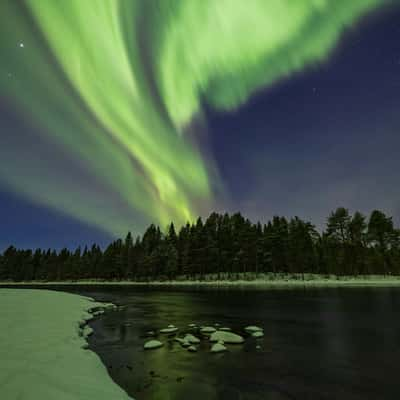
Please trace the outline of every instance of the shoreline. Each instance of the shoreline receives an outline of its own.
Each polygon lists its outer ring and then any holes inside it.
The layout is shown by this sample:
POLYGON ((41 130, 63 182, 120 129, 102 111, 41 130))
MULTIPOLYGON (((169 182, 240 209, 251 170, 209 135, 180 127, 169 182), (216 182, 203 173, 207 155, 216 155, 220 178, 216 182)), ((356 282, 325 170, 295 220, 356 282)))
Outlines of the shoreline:
POLYGON ((0 374, 2 378, 1 395, 9 400, 31 398, 44 400, 51 399, 60 399, 133 400, 125 391, 113 381, 99 356, 89 348, 86 338, 94 332, 87 324, 90 320, 108 310, 116 309, 112 304, 97 302, 90 298, 75 294, 45 290, 28 289, 24 290, 2 288, 0 292, 0 324, 5 328, 0 331, 0 352, 2 356, 2 365, 0 365, 0 374))
POLYGON ((134 281, 106 281, 90 280, 68 281, 32 281, 12 282, 8 281, 0 282, 0 286, 5 287, 14 287, 35 286, 39 287, 56 286, 108 286, 171 287, 182 287, 186 286, 191 287, 195 286, 208 287, 261 287, 265 288, 276 287, 348 287, 391 286, 400 286, 400 276, 385 276, 367 275, 358 277, 338 276, 323 277, 314 275, 309 275, 302 279, 297 276, 295 278, 288 276, 276 276, 267 278, 247 279, 239 279, 231 280, 225 279, 217 280, 211 279, 197 280, 199 279, 187 280, 182 279, 174 280, 134 281))

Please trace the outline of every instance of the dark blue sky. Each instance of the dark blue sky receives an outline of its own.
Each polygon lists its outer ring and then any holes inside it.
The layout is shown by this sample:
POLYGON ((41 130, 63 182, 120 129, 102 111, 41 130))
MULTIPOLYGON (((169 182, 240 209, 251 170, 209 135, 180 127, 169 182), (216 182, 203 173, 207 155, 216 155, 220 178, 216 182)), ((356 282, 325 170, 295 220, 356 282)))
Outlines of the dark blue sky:
POLYGON ((313 68, 255 96, 251 101, 235 113, 217 114, 209 111, 210 134, 218 165, 227 188, 233 199, 231 210, 239 210, 254 219, 266 219, 275 214, 292 216, 297 215, 310 219, 319 226, 323 225, 329 212, 339 205, 368 212, 375 208, 386 210, 399 222, 400 212, 400 189, 398 183, 400 136, 400 10, 390 10, 370 18, 347 33, 329 62, 313 68))
MULTIPOLYGON (((240 211, 251 219, 264 221, 275 214, 290 216, 297 215, 311 220, 321 228, 330 211, 340 205, 367 213, 377 207, 394 216, 396 222, 400 222, 400 187, 398 183, 400 134, 400 10, 393 9, 374 16, 353 28, 345 35, 340 45, 328 62, 314 67, 254 96, 246 105, 232 113, 217 113, 208 109, 209 137, 212 151, 229 197, 216 200, 219 211, 240 211)), ((110 238, 104 234, 70 218, 31 203, 0 188, 0 250, 11 243, 21 247, 73 247, 97 242, 104 245, 110 238)), ((11 120, 5 107, 0 108, 0 126, 5 126, 11 120)))

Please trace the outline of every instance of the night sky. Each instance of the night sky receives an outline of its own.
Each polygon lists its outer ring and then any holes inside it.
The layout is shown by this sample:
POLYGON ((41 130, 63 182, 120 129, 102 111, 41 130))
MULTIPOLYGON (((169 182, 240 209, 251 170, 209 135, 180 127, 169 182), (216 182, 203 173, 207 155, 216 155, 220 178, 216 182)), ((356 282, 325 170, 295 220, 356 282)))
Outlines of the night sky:
POLYGON ((228 114, 209 113, 210 135, 219 168, 233 200, 229 210, 240 210, 254 220, 265 220, 276 214, 292 216, 296 215, 310 219, 316 224, 322 226, 329 212, 340 205, 367 213, 375 208, 383 209, 395 217, 398 223, 400 216, 400 190, 397 179, 400 163, 399 151, 400 147, 400 10, 393 9, 378 14, 351 30, 344 37, 336 51, 328 62, 311 69, 258 94, 236 112, 228 114))
MULTIPOLYGON (((259 87, 246 103, 230 111, 218 111, 204 99, 204 116, 198 147, 209 164, 211 187, 206 200, 191 192, 194 198, 189 204, 200 204, 196 211, 205 216, 211 211, 238 211, 253 220, 265 221, 274 215, 297 216, 310 220, 322 229, 329 212, 339 206, 367 213, 376 208, 383 210, 394 217, 396 223, 400 223, 400 187, 398 183, 400 136, 400 7, 393 6, 373 12, 346 30, 328 59, 308 66, 288 77, 282 77, 266 88, 259 87)), ((117 234, 101 228, 108 220, 93 223, 82 218, 74 208, 58 208, 11 185, 6 180, 0 181, 0 250, 11 244, 21 247, 73 247, 97 242, 103 245, 117 234)), ((78 201, 87 201, 87 207, 96 207, 96 215, 108 216, 112 220, 126 205, 117 195, 109 195, 109 189, 102 181, 85 174, 85 166, 61 148, 59 143, 40 139, 41 125, 31 123, 32 119, 24 117, 9 95, 0 92, 0 132, 2 149, 0 163, 3 176, 9 171, 18 180, 27 168, 22 168, 18 176, 10 165, 35 154, 37 158, 46 159, 56 182, 59 175, 64 189, 52 188, 52 192, 61 191, 63 196, 68 196, 68 175, 84 189, 78 201)), ((122 213, 133 231, 139 235, 147 223, 154 222, 163 225, 164 219, 153 218, 147 208, 122 213)), ((179 154, 185 148, 176 147, 177 170, 186 168, 184 159, 180 165, 179 154)), ((25 43, 19 50, 26 51, 26 42, 15 37, 6 39, 16 44, 25 43)), ((3 75, 13 73, 8 66, 0 70, 3 75)), ((2 36, 0 55, 6 46, 2 36)), ((132 196, 138 196, 139 189, 133 189, 132 196)))

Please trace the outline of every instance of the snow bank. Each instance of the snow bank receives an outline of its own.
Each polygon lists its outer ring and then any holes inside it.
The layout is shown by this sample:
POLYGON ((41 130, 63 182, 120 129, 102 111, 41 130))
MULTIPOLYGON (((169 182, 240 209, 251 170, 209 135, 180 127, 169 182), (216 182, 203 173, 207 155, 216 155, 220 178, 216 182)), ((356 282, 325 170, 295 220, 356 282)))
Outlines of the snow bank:
POLYGON ((341 286, 352 287, 377 286, 385 287, 388 286, 400 286, 400 276, 396 275, 372 275, 342 276, 315 274, 261 273, 257 274, 251 273, 242 273, 234 274, 222 273, 219 278, 217 274, 206 274, 202 279, 198 278, 189 278, 185 276, 179 276, 174 280, 134 281, 103 281, 97 280, 59 281, 48 282, 38 281, 14 282, 8 281, 0 282, 0 285, 13 287, 14 286, 32 285, 36 286, 87 285, 116 286, 116 285, 139 286, 208 286, 212 287, 229 286, 242 286, 246 287, 251 286, 263 288, 286 288, 287 286, 296 287, 302 287, 306 286, 315 287, 337 287, 341 286))
POLYGON ((91 351, 82 349, 87 345, 82 332, 82 326, 92 316, 86 311, 97 307, 101 308, 102 304, 93 302, 88 298, 66 293, 43 290, 19 289, 0 289, 0 399, 15 400, 123 400, 130 399, 126 393, 112 381, 99 357, 91 351))

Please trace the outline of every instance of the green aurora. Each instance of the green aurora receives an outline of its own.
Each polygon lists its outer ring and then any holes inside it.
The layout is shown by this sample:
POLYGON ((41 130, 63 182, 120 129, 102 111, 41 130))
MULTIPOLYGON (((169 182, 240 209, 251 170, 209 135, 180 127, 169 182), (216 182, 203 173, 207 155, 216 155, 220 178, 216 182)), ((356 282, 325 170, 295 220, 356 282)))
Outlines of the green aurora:
POLYGON ((0 98, 7 100, 37 133, 38 140, 61 149, 73 169, 77 163, 91 182, 95 182, 101 190, 91 190, 72 174, 59 160, 43 157, 28 148, 20 148, 18 157, 4 145, 0 148, 0 179, 9 189, 34 201, 53 208, 114 235, 121 235, 133 227, 138 231, 140 218, 163 225, 172 220, 179 224, 191 220, 212 202, 215 187, 219 186, 217 173, 209 155, 197 144, 193 121, 202 119, 202 104, 207 103, 216 109, 231 110, 243 103, 255 92, 327 58, 343 32, 365 14, 384 4, 383 0, 59 0, 2 0, 0 10, 5 22, 0 28, 0 98))

